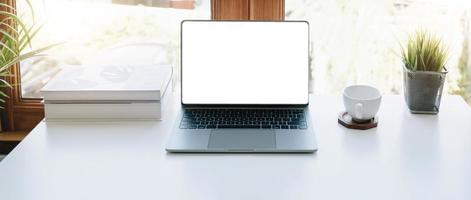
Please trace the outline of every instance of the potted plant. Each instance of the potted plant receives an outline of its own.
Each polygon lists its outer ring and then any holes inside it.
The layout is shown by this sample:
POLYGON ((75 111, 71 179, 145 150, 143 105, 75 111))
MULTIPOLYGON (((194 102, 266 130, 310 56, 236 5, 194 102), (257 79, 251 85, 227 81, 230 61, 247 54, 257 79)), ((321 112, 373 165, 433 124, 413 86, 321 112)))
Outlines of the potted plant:
POLYGON ((409 109, 412 113, 433 114, 437 114, 439 111, 441 98, 443 87, 447 72, 445 66, 448 55, 448 50, 440 39, 426 31, 418 31, 411 35, 410 35, 405 47, 403 45, 401 54, 403 63, 403 77, 404 97, 409 109))

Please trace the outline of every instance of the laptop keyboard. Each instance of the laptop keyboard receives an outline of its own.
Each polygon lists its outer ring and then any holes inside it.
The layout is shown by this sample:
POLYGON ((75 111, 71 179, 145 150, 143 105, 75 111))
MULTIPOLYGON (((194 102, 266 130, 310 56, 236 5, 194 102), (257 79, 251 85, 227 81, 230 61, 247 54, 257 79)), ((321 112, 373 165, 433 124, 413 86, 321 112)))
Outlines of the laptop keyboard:
POLYGON ((180 129, 213 129, 236 128, 269 129, 307 129, 307 125, 303 109, 185 109, 182 120, 180 124, 180 129))

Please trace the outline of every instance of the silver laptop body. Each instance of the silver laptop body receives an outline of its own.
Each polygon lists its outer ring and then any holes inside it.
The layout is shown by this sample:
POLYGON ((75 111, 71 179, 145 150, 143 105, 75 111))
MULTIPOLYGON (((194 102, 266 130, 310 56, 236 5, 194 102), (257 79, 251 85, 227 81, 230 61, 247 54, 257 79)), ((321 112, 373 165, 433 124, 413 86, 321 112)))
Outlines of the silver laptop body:
POLYGON ((176 120, 174 130, 165 149, 170 152, 314 152, 317 148, 312 124, 308 109, 309 98, 308 91, 309 57, 309 24, 304 21, 222 21, 188 20, 181 23, 181 101, 182 107, 176 120))

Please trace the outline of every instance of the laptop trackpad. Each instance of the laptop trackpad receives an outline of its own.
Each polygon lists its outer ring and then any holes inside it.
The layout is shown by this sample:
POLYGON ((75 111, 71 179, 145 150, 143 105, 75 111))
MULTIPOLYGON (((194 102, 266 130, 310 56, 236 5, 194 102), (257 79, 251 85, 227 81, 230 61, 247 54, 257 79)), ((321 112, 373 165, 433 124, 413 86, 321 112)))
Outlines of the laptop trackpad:
POLYGON ((245 150, 275 148, 275 130, 266 130, 236 129, 216 129, 211 132, 209 143, 209 148, 225 149, 234 150, 245 150))

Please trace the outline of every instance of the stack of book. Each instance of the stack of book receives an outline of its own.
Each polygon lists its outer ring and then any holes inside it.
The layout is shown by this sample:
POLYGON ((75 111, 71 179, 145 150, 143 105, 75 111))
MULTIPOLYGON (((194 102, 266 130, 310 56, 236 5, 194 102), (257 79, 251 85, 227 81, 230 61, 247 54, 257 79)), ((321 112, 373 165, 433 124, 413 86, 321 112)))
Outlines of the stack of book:
POLYGON ((172 84, 171 82, 173 73, 171 66, 81 66, 79 67, 66 67, 53 78, 41 91, 44 99, 45 111, 45 120, 52 120, 75 119, 161 119, 162 110, 165 106, 165 97, 170 96, 172 84))

